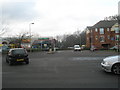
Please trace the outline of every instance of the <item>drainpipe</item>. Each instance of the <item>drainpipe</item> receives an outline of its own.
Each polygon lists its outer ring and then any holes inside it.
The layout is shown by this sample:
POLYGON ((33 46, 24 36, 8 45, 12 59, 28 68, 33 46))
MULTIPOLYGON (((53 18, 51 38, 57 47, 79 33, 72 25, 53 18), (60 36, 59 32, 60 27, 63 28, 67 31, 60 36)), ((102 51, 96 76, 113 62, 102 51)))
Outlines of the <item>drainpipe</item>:
POLYGON ((92 46, 92 28, 90 31, 90 35, 91 39, 90 37, 90 44, 91 42, 90 47, 91 50, 92 46))
MULTIPOLYGON (((119 8, 118 12, 118 19, 117 17, 118 23, 118 27, 119 33, 120 35, 120 11, 119 13, 120 8, 119 5, 120 7, 120 3, 119 1, 118 10, 119 8)), ((120 44, 120 38, 119 36, 118 43, 118 50, 116 51, 120 52, 120 46, 119 48, 120 44)))

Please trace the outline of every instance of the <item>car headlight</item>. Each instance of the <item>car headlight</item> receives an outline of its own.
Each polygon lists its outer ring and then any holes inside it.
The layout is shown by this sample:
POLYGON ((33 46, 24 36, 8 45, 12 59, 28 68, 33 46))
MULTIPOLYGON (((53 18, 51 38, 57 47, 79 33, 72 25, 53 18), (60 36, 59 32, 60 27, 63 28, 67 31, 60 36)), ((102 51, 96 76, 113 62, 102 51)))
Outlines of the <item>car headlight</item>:
POLYGON ((12 59, 10 56, 9 59, 12 59))
POLYGON ((109 64, 106 60, 104 63, 105 65, 109 65, 109 64))
POLYGON ((103 61, 102 63, 106 65, 110 65, 111 64, 107 61, 103 61))

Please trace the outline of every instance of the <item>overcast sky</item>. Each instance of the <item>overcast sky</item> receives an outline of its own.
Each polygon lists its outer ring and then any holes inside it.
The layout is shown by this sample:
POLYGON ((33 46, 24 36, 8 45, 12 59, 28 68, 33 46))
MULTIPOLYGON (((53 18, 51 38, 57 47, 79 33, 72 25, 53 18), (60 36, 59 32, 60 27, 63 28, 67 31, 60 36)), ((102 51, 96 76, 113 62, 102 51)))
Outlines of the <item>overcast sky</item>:
POLYGON ((4 0, 0 1, 0 6, 2 7, 1 12, 0 19, 2 19, 1 25, 2 23, 2 28, 4 28, 8 31, 7 32, 4 36, 9 35, 15 35, 16 33, 23 32, 29 32, 29 24, 31 27, 31 30, 32 32, 44 37, 50 36, 54 36, 59 35, 72 33, 78 30, 83 30, 87 27, 85 26, 91 26, 98 22, 99 21, 104 19, 105 17, 114 15, 118 14, 118 4, 119 0, 4 0), (30 25, 30 23, 35 23, 33 24, 30 25))

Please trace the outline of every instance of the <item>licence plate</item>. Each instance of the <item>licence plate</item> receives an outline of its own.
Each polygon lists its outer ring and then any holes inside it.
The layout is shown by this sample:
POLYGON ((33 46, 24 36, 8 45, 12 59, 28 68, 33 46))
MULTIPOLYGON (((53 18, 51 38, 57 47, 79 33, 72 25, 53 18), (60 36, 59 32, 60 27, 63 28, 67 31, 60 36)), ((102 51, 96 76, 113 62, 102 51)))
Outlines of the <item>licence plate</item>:
POLYGON ((17 59, 17 61, 24 61, 24 59, 17 59))

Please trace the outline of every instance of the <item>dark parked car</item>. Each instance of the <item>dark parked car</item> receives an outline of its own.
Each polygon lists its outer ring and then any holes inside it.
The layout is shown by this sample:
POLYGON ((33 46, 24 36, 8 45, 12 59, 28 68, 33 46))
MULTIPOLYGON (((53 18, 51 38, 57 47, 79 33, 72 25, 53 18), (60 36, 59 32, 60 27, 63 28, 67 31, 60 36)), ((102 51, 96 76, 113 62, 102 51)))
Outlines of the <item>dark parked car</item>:
POLYGON ((7 53, 8 52, 10 48, 7 46, 5 45, 1 47, 2 49, 2 53, 7 53))
POLYGON ((16 64, 14 63, 21 62, 26 62, 24 63, 29 64, 29 60, 27 51, 23 48, 13 48, 15 49, 10 49, 6 57, 6 62, 10 64, 8 65, 16 64))

